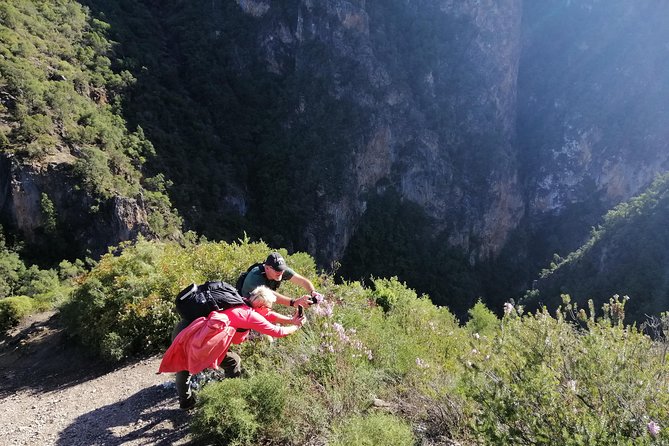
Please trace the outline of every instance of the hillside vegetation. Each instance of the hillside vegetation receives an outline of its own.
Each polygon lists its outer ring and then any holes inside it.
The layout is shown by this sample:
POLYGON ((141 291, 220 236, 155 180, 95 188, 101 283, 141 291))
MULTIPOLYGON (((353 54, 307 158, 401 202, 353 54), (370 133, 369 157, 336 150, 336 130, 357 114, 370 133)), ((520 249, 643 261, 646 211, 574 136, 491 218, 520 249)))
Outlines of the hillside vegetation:
POLYGON ((85 271, 85 264, 81 261, 70 262, 64 259, 57 268, 47 269, 41 269, 35 265, 26 266, 17 252, 7 246, 3 233, 0 230, 0 334, 15 326, 26 316, 37 311, 49 310, 65 301, 75 285, 74 280, 85 271))
MULTIPOLYGON (((259 38, 298 13, 300 1, 287 1, 258 18, 249 14, 235 2, 73 1, 0 0, 0 156, 46 168, 56 162, 68 164, 76 191, 84 190, 93 199, 63 217, 50 190, 42 190, 39 208, 43 224, 37 231, 43 242, 26 256, 31 244, 5 226, 6 244, 13 254, 0 253, 8 268, 29 270, 31 265, 16 266, 18 253, 36 264, 54 268, 64 257, 72 261, 90 254, 69 238, 71 226, 102 210, 104 202, 121 196, 135 200, 147 213, 147 236, 166 238, 179 233, 182 222, 172 202, 190 229, 211 239, 233 240, 244 232, 292 251, 307 249, 316 256, 323 233, 333 234, 356 204, 344 199, 333 216, 326 203, 336 203, 354 183, 345 170, 352 164, 351 151, 363 141, 377 112, 348 96, 331 95, 332 85, 342 82, 353 97, 370 86, 359 63, 317 39, 301 43, 285 42, 274 47, 259 38), (277 69, 267 69, 268 44, 277 69)), ((436 234, 433 227, 443 225, 398 192, 397 178, 381 178, 369 193, 359 197, 366 210, 351 230, 347 249, 341 253, 341 276, 367 281, 369 276, 396 275, 462 319, 479 296, 498 311, 505 299, 516 297, 535 276, 544 249, 563 248, 560 241, 580 232, 599 210, 593 200, 562 215, 557 223, 529 236, 521 224, 497 258, 481 262, 453 244, 452 224, 436 234)), ((646 314, 656 316, 669 307, 663 217, 663 204, 652 205, 624 205, 612 211, 584 248, 554 263, 562 267, 542 281, 527 305, 556 309, 565 293, 583 306, 589 297, 603 304, 614 294, 629 295, 629 320, 643 321, 646 314), (615 217, 627 206, 638 207, 639 219, 615 217)), ((372 51, 429 111, 426 116, 446 141, 453 130, 444 114, 449 105, 447 95, 431 106, 430 94, 420 88, 419 67, 435 65, 435 54, 447 55, 455 68, 462 61, 445 42, 474 33, 464 22, 446 28, 432 13, 434 6, 392 2, 368 2, 372 51)), ((456 173, 469 176, 483 190, 488 190, 483 173, 500 160, 466 149, 462 154, 487 166, 481 170, 454 163, 456 173)), ((329 15, 317 2, 311 11, 314 20, 329 15)), ((479 196, 468 194, 466 201, 479 202, 479 196)), ((73 190, 63 190, 60 196, 71 197, 73 190)), ((383 96, 385 87, 369 90, 383 96)), ((333 260, 319 258, 320 265, 333 260)))
POLYGON ((574 302, 586 307, 588 299, 603 303, 615 294, 629 296, 627 316, 629 321, 644 322, 649 315, 655 317, 669 308, 669 253, 666 248, 669 244, 669 233, 666 228, 666 223, 669 218, 669 174, 657 178, 655 182, 643 193, 609 211, 604 217, 600 226, 593 228, 590 238, 583 246, 563 258, 557 256, 549 268, 545 269, 536 291, 529 294, 526 303, 535 306, 541 303, 554 308, 561 302, 562 294, 569 294, 574 302))
MULTIPOLYGON (((395 279, 375 279, 370 289, 356 282, 335 285, 332 274, 316 274, 313 259, 300 253, 288 256, 286 261, 315 282, 327 301, 307 311, 309 322, 296 334, 270 343, 263 337, 234 348, 243 357, 245 376, 207 385, 201 391, 192 426, 194 436, 219 444, 247 445, 268 444, 388 444, 447 444, 450 439, 466 444, 652 445, 669 441, 665 427, 669 421, 669 371, 666 366, 667 348, 662 337, 654 341, 636 328, 623 325, 624 302, 614 301, 604 313, 581 312, 578 320, 571 305, 553 314, 545 310, 530 314, 507 303, 501 320, 480 303, 470 309, 470 320, 463 327, 446 307, 437 307, 395 279)), ((194 240, 187 246, 142 240, 122 247, 118 255, 107 254, 83 279, 62 311, 72 337, 109 360, 165 350, 176 317, 173 302, 175 293, 188 282, 215 278, 232 282, 250 264, 263 258, 270 248, 262 243, 218 243, 194 240)), ((283 289, 296 296, 298 289, 283 289)))
MULTIPOLYGON (((125 105, 124 92, 137 81, 129 71, 112 69, 112 56, 115 43, 108 38, 109 24, 93 18, 88 9, 73 1, 60 1, 2 0, 0 4, 0 150, 5 158, 21 163, 45 166, 52 164, 68 164, 67 170, 76 180, 77 188, 85 191, 93 198, 90 213, 97 212, 103 202, 117 196, 139 198, 146 206, 150 231, 159 236, 172 235, 180 229, 180 220, 175 214, 165 193, 167 185, 162 174, 149 178, 142 172, 145 161, 156 154, 153 145, 146 137, 141 127, 130 128, 122 114, 125 105)), ((44 262, 48 254, 74 258, 83 255, 62 243, 70 223, 61 221, 50 194, 55 192, 43 190, 40 206, 45 221, 43 230, 51 240, 49 248, 36 258, 44 262)))
MULTIPOLYGON (((180 231, 181 219, 171 207, 170 195, 191 228, 208 237, 231 240, 244 230, 280 246, 290 265, 315 282, 327 301, 307 311, 308 323, 294 335, 271 343, 262 337, 237 347, 247 373, 241 378, 207 385, 200 393, 192 425, 195 436, 209 443, 237 445, 409 445, 413 444, 630 445, 669 444, 669 374, 666 336, 669 301, 668 241, 669 177, 661 177, 642 195, 611 210, 583 248, 555 261, 523 302, 531 311, 505 303, 509 295, 494 295, 499 288, 514 289, 513 265, 473 264, 467 254, 449 247, 449 233, 430 234, 434 223, 422 209, 399 195, 389 178, 380 179, 364 200, 367 210, 351 239, 340 271, 317 271, 315 259, 295 249, 317 241, 314 219, 325 218, 324 200, 345 197, 353 183, 345 170, 352 164, 349 149, 366 140, 371 120, 381 120, 355 97, 364 81, 354 59, 336 56, 321 40, 307 41, 296 56, 276 50, 273 60, 280 69, 270 70, 252 25, 283 23, 282 13, 294 18, 300 2, 293 0, 259 19, 243 12, 237 2, 72 1, 0 0, 0 154, 3 160, 39 166, 67 164, 78 188, 94 198, 87 213, 97 213, 103 201, 125 196, 145 203, 151 235, 164 239, 180 231), (435 292, 421 296, 392 274, 435 292), (658 316, 642 328, 627 322, 645 320, 646 313, 658 316), (480 295, 499 304, 489 308, 475 299, 480 295), (334 84, 350 95, 329 94, 334 84), (360 282, 341 279, 360 276, 360 282)), ((176 318, 173 296, 188 283, 219 279, 233 283, 250 264, 263 260, 271 247, 262 242, 211 242, 190 233, 180 243, 141 239, 111 247, 101 259, 54 262, 50 269, 24 263, 20 238, 3 227, 0 233, 0 331, 12 327, 29 312, 58 308, 70 339, 111 364, 166 350, 176 318)), ((424 77, 405 68, 420 65, 440 46, 440 39, 423 46, 423 34, 438 29, 444 38, 458 34, 410 2, 392 0, 387 18, 380 2, 371 2, 373 41, 397 76, 405 76, 409 91, 424 77), (399 48, 384 47, 387 35, 410 34, 399 48), (408 12, 413 14, 411 23, 402 22, 408 12)), ((49 254, 69 248, 63 236, 72 227, 60 218, 49 191, 43 191, 39 207, 49 254)), ((471 160, 488 169, 499 160, 466 150, 457 169, 471 160)), ((436 110, 430 118, 448 140, 452 129, 436 110)), ((504 253, 516 260, 525 240, 519 237, 504 253)), ((489 190, 482 171, 473 173, 474 189, 489 190)), ((341 222, 327 221, 318 228, 327 233, 341 222)), ((296 296, 300 291, 287 283, 282 290, 296 296)), ((70 260, 87 254, 67 252, 70 260)))

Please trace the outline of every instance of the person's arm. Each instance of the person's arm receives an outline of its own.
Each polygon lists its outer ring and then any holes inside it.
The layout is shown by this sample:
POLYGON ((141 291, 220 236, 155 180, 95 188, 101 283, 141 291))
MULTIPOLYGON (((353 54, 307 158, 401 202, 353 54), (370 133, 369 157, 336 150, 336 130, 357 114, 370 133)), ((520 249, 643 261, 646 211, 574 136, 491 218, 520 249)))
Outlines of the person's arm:
POLYGON ((305 289, 309 294, 310 296, 315 290, 315 288, 311 281, 304 277, 296 273, 288 280, 291 282, 305 289))
POLYGON ((283 337, 293 333, 299 328, 299 325, 281 326, 272 324, 262 315, 255 311, 251 310, 246 318, 239 318, 239 320, 231 321, 232 325, 238 328, 244 328, 251 329, 260 333, 275 337, 283 337))
POLYGON ((292 306, 291 301, 292 299, 273 290, 274 291, 272 291, 276 298, 276 303, 286 306, 292 306))
POLYGON ((304 295, 296 299, 292 299, 275 291, 273 291, 276 298, 276 302, 282 305, 295 307, 299 306, 308 307, 312 304, 310 300, 310 295, 304 295))
POLYGON ((300 322, 298 317, 294 316, 292 317, 286 316, 276 312, 270 311, 266 317, 270 322, 275 323, 288 324, 297 325, 301 325, 302 322, 300 322))

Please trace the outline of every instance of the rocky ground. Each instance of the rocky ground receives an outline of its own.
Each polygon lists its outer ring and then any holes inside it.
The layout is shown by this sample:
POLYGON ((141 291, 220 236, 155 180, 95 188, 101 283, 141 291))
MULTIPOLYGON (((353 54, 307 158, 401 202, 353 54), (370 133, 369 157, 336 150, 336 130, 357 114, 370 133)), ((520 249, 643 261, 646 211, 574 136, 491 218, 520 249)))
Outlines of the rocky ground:
POLYGON ((0 341, 0 445, 183 445, 192 444, 188 431, 189 415, 178 408, 172 374, 156 375, 160 360, 158 356, 128 363, 112 368, 87 357, 75 347, 66 345, 56 312, 33 315, 0 341))

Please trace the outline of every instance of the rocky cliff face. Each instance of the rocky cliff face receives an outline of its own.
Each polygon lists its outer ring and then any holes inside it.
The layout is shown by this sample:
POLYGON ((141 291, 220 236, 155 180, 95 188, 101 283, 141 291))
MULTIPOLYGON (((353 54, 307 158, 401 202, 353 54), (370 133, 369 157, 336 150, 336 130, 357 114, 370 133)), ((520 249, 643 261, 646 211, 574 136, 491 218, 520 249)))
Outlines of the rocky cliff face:
POLYGON ((602 211, 644 190, 657 174, 669 168, 667 145, 669 111, 665 105, 669 96, 668 29, 669 5, 650 1, 632 2, 619 1, 603 2, 594 0, 581 2, 550 1, 546 2, 525 2, 523 47, 519 75, 519 147, 527 180, 527 205, 538 232, 546 230, 546 223, 574 213, 574 209, 586 207, 598 210, 581 223, 578 237, 563 237, 551 247, 564 254, 581 242, 589 227, 597 223, 602 211))
POLYGON ((447 233, 451 243, 470 253, 473 261, 496 255, 504 245, 509 232, 518 225, 523 209, 515 151, 516 81, 519 62, 521 2, 517 0, 498 2, 450 2, 420 1, 387 3, 337 0, 295 2, 293 14, 277 14, 276 7, 266 2, 237 1, 243 12, 258 19, 257 39, 262 45, 267 70, 281 73, 286 70, 277 54, 288 55, 294 66, 293 76, 319 80, 322 88, 310 97, 308 87, 298 101, 294 116, 288 116, 287 121, 298 120, 325 100, 336 105, 345 102, 369 118, 361 127, 341 129, 357 135, 349 146, 333 148, 344 152, 344 192, 320 197, 321 212, 327 217, 305 227, 304 238, 311 241, 307 249, 322 259, 340 259, 365 210, 367 199, 390 188, 399 192, 402 198, 420 204, 435 222, 434 231, 447 233), (312 55, 314 46, 326 53, 320 56, 337 62, 324 65, 312 55), (262 18, 282 16, 281 22, 262 18), (319 221, 331 222, 323 227, 319 221))
MULTIPOLYGON (((414 230, 462 253, 468 266, 528 256, 538 269, 553 252, 566 252, 579 245, 607 208, 643 190, 657 173, 669 169, 668 132, 669 104, 668 6, 651 1, 483 0, 244 0, 197 3, 141 1, 118 4, 101 0, 86 0, 87 4, 119 31, 119 56, 139 80, 124 107, 130 123, 141 125, 157 149, 157 160, 151 167, 173 181, 172 198, 190 227, 211 238, 239 236, 242 229, 277 246, 310 252, 324 265, 345 256, 350 240, 373 219, 369 210, 388 197, 416 206, 426 227, 414 230)), ((77 241, 85 250, 106 242, 104 225, 116 225, 109 240, 121 240, 144 230, 144 204, 118 198, 96 208, 62 175, 66 165, 59 162, 39 171, 29 166, 6 167, 5 172, 26 190, 16 189, 9 180, 1 182, 4 216, 31 238, 43 223, 36 203, 46 189, 61 222, 83 221, 77 241), (68 192, 52 196, 49 187, 59 181, 68 192), (65 197, 71 193, 82 205, 79 212, 65 197)))
POLYGON ((341 130, 356 135, 334 149, 344 152, 344 190, 318 195, 315 206, 325 218, 304 224, 301 236, 309 250, 322 261, 341 258, 352 235, 366 215, 368 201, 392 188, 404 199, 420 205, 433 222, 432 232, 446 235, 449 244, 468 254, 471 264, 496 258, 508 242, 510 234, 530 231, 524 250, 540 265, 555 252, 565 253, 581 244, 606 209, 644 190, 656 175, 669 169, 669 153, 666 149, 669 87, 663 80, 667 78, 668 6, 652 2, 486 1, 431 1, 389 2, 326 0, 294 1, 289 9, 260 1, 238 1, 242 12, 258 19, 256 33, 267 70, 304 79, 307 87, 317 77, 320 89, 304 88, 286 125, 310 115, 318 102, 348 103, 368 120, 341 130), (320 49, 315 59, 313 47, 320 49))
POLYGON ((43 261, 56 260, 64 254, 79 257, 83 255, 98 256, 106 252, 108 246, 115 245, 122 241, 135 239, 140 232, 150 238, 151 232, 147 223, 147 214, 142 202, 134 199, 117 196, 106 200, 97 199, 82 189, 72 170, 73 156, 60 153, 38 162, 23 163, 10 155, 0 154, 0 216, 5 226, 18 232, 32 250, 34 257, 43 261))

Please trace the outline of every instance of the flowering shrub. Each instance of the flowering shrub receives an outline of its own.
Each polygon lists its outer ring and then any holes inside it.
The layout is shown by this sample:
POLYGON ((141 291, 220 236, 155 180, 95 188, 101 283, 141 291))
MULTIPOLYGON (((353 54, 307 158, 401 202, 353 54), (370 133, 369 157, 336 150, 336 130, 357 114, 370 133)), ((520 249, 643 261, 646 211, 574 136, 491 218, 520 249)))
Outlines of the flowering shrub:
POLYGON ((463 357, 467 367, 464 376, 466 393, 478 404, 472 426, 482 442, 490 444, 548 444, 575 445, 607 444, 624 445, 652 444, 655 439, 663 437, 660 426, 669 423, 668 403, 669 370, 665 365, 666 351, 657 349, 651 340, 634 327, 622 326, 620 313, 625 303, 616 299, 604 309, 608 312, 602 318, 586 317, 587 327, 583 329, 565 319, 566 312, 553 317, 545 310, 533 315, 521 316, 511 310, 504 316, 498 335, 488 340, 477 340, 476 347, 463 357))
MULTIPOLYGON (((545 310, 531 315, 509 301, 500 320, 480 302, 471 309, 469 321, 463 327, 447 309, 437 307, 395 279, 375 279, 371 290, 357 282, 336 284, 327 274, 317 278, 312 258, 296 253, 287 262, 314 281, 325 300, 306 310, 307 323, 293 335, 270 342, 263 336, 230 348, 241 356, 246 377, 203 386, 193 424, 194 436, 208 443, 241 445, 262 444, 308 445, 335 444, 463 444, 656 445, 669 444, 669 371, 666 366, 667 348, 660 336, 666 332, 669 315, 652 326, 660 337, 654 341, 637 328, 623 325, 626 299, 615 296, 604 306, 604 314, 596 317, 593 306, 581 310, 565 296, 564 305, 555 315, 545 310)), ((173 297, 186 284, 214 278, 231 282, 252 263, 262 259, 270 249, 262 243, 193 243, 185 247, 165 243, 141 241, 124 246, 119 255, 106 255, 84 279, 62 312, 71 334, 112 362, 133 354, 165 351, 175 320, 173 297)), ((289 287, 285 294, 298 295, 303 290, 289 287)), ((277 306, 276 310, 289 314, 295 310, 277 306)))

